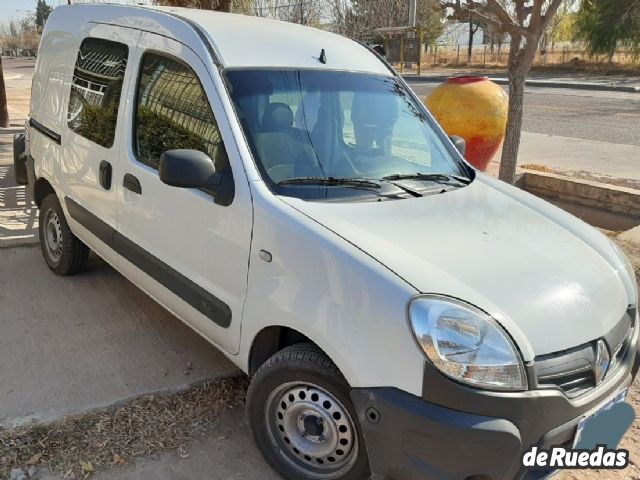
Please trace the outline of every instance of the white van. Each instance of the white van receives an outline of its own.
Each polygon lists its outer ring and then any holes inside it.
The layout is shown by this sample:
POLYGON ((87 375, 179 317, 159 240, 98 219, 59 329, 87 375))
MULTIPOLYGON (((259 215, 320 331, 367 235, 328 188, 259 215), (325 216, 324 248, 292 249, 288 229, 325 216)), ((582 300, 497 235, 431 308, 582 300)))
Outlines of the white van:
POLYGON ((570 445, 591 414, 612 398, 622 399, 638 369, 637 285, 629 262, 611 240, 572 216, 520 190, 475 171, 465 161, 416 96, 382 59, 359 43, 323 31, 259 18, 183 9, 82 5, 56 8, 47 23, 40 46, 26 136, 26 175, 21 175, 40 211, 40 238, 45 261, 57 275, 80 273, 91 249, 228 356, 252 378, 246 406, 256 442, 271 465, 286 479, 487 479, 542 478, 551 472, 522 468, 521 456, 530 446, 570 445))

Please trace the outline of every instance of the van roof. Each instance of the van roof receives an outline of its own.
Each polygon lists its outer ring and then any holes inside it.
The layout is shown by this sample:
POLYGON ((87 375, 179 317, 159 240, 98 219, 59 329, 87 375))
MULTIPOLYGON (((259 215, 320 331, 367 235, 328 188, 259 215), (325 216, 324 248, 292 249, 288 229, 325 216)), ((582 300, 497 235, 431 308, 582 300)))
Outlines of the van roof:
POLYGON ((281 67, 302 69, 306 68, 354 71, 390 75, 390 71, 380 60, 365 47, 345 37, 314 28, 292 23, 244 15, 195 9, 169 7, 78 4, 58 9, 78 10, 83 9, 83 18, 88 21, 101 21, 100 16, 109 17, 109 23, 132 27, 131 16, 136 18, 135 27, 156 33, 160 29, 164 35, 168 34, 187 44, 187 38, 182 38, 184 33, 174 22, 167 22, 168 15, 188 23, 200 30, 199 34, 208 39, 215 53, 217 63, 227 68, 268 68, 281 67), (326 64, 319 61, 321 50, 325 50, 326 64), (149 22, 141 21, 142 11, 149 22))

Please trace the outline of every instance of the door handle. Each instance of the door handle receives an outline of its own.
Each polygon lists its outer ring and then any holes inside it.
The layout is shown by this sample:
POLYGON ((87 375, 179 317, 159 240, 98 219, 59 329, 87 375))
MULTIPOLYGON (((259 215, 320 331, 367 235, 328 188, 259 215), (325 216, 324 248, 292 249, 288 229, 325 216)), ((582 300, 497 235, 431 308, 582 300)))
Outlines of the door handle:
POLYGON ((103 160, 99 165, 99 181, 101 186, 106 190, 110 190, 112 181, 112 167, 110 163, 103 160))
POLYGON ((141 185, 138 179, 133 175, 128 173, 124 175, 123 183, 123 187, 133 192, 138 194, 142 194, 142 190, 141 185))

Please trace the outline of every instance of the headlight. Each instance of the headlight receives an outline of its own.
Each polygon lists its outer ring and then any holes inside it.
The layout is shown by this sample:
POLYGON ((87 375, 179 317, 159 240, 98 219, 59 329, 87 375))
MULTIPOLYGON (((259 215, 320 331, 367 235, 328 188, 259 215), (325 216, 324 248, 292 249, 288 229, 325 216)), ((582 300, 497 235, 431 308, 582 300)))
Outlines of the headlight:
POLYGON ((632 297, 629 301, 631 307, 638 307, 638 286, 635 272, 633 266, 624 252, 613 240, 610 240, 613 247, 624 266, 628 276, 631 281, 632 291, 632 297))
POLYGON ((472 306, 455 300, 437 296, 423 296, 413 300, 409 308, 410 323, 417 341, 430 361, 444 374, 455 380, 483 388, 497 390, 527 390, 527 377, 519 352, 506 332, 488 315, 472 306))

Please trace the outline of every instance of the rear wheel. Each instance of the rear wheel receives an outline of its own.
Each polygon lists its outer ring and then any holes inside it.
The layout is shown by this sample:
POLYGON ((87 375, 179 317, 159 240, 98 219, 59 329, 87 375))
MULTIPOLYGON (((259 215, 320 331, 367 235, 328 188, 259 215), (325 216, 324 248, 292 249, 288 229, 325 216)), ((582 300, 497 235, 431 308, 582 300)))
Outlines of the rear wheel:
POLYGON ((19 134, 14 134, 13 143, 14 171, 15 182, 20 185, 25 185, 28 183, 28 179, 26 163, 26 138, 24 132, 19 134))
POLYGON ((89 252, 89 248, 72 233, 68 225, 60 204, 55 194, 48 194, 42 202, 39 215, 39 226, 40 244, 45 261, 51 270, 60 275, 72 275, 84 269, 87 263, 89 252))
POLYGON ((247 403, 249 418, 256 441, 267 461, 286 479, 361 480, 369 478, 368 460, 364 443, 349 396, 349 387, 346 381, 332 361, 312 344, 302 344, 289 347, 275 354, 256 373, 249 388, 247 403))

